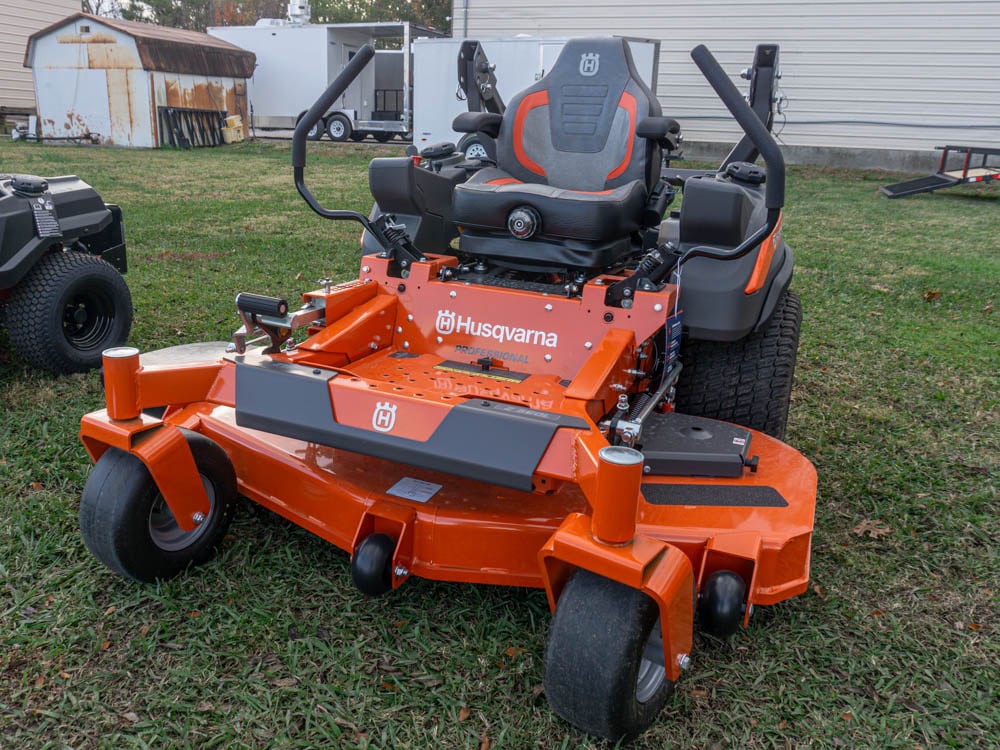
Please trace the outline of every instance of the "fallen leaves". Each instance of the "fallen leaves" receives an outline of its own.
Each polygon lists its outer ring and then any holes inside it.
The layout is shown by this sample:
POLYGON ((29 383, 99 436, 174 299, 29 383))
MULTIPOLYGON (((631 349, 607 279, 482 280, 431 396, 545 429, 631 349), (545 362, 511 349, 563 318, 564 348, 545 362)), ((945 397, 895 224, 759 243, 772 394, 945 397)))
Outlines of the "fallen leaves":
POLYGON ((921 298, 926 302, 931 303, 936 302, 940 300, 942 295, 940 290, 936 289, 927 289, 921 294, 921 298))
POLYGON ((471 710, 468 706, 463 706, 460 710, 458 716, 458 721, 463 722, 469 719, 471 715, 471 710))
POLYGON ((852 529, 853 533, 860 537, 867 535, 871 538, 878 539, 891 533, 891 528, 885 525, 885 522, 880 519, 865 519, 852 529))

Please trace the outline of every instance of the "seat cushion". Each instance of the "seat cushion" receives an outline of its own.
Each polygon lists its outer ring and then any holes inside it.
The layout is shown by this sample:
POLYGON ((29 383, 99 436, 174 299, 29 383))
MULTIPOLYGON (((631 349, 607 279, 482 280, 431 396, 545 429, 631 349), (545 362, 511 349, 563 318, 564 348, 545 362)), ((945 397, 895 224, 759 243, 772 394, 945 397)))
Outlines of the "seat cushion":
POLYGON ((573 239, 599 243, 626 237, 640 228, 640 218, 648 195, 643 181, 635 180, 619 187, 598 192, 575 191, 536 183, 524 183, 498 168, 488 168, 479 171, 465 183, 456 186, 453 201, 453 220, 461 226, 507 233, 507 218, 515 208, 527 205, 533 207, 541 216, 541 226, 536 236, 563 239, 573 239))

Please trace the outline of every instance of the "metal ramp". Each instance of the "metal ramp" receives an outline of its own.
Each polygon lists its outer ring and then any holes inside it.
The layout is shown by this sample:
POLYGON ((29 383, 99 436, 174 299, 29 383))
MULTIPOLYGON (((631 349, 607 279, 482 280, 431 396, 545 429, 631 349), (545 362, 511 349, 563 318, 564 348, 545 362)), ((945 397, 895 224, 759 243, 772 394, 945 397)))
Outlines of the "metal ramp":
POLYGON ((989 165, 990 156, 1000 156, 1000 149, 969 146, 959 146, 950 145, 937 147, 942 153, 937 174, 930 175, 880 187, 880 191, 891 199, 921 193, 930 192, 960 184, 1000 180, 1000 165, 989 165), (962 169, 947 170, 948 156, 952 152, 963 155, 962 169), (979 166, 970 166, 973 156, 980 157, 979 166))

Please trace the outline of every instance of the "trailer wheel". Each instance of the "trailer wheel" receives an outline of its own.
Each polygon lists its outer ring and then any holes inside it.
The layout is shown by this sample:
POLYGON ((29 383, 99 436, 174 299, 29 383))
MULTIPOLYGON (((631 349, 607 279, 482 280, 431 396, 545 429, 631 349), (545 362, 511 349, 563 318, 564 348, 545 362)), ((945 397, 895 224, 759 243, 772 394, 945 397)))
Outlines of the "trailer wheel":
POLYGON ((613 742, 638 735, 653 722, 672 693, 674 683, 666 678, 659 610, 653 599, 640 591, 584 570, 579 570, 572 575, 562 591, 551 625, 545 655, 543 681, 546 695, 553 710, 568 722, 587 732, 607 738, 613 742))
POLYGON ((190 532, 180 528, 142 461, 133 455, 115 448, 108 448, 91 472, 81 497, 79 516, 81 533, 88 549, 98 560, 123 577, 142 582, 170 579, 191 565, 199 565, 210 559, 231 523, 237 498, 237 482, 235 472, 226 454, 220 446, 205 436, 184 430, 210 502, 210 510, 203 522, 190 532))
POLYGON ((388 132, 379 132, 375 134, 375 139, 380 143, 385 143, 389 141, 393 138, 393 134, 388 132))
POLYGON ((334 114, 327 120, 326 127, 327 134, 332 141, 337 142, 342 142, 348 139, 352 133, 352 126, 348 118, 341 114, 334 114))
POLYGON ((125 281, 116 269, 101 258, 81 252, 55 252, 42 258, 15 289, 7 303, 7 325, 12 344, 28 363, 56 374, 86 371, 100 366, 103 350, 124 343, 131 329, 132 315, 132 299, 125 281))
POLYGON ((367 134, 366 131, 354 130, 349 136, 352 141, 356 142, 360 142, 365 139, 367 134))
POLYGON ((462 151, 467 159, 489 159, 489 155, 484 145, 478 136, 473 133, 461 140, 459 146, 459 150, 462 151))
POLYGON ((730 422, 763 432, 779 439, 784 439, 787 424, 801 323, 801 307, 798 295, 788 290, 783 295, 766 327, 735 342, 716 342, 700 340, 682 341, 680 356, 683 367, 677 385, 675 407, 678 412, 730 422))

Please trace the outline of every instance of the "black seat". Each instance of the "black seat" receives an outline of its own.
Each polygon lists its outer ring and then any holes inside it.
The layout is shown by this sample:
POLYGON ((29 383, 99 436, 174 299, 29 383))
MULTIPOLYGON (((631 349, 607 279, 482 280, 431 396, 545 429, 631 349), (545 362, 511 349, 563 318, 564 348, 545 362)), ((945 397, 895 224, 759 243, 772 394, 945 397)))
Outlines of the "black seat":
POLYGON ((459 243, 462 252, 532 265, 593 268, 609 265, 633 248, 633 235, 641 228, 647 196, 659 177, 660 149, 656 140, 637 136, 636 127, 641 119, 661 116, 660 103, 638 75, 626 40, 608 37, 568 41, 548 75, 512 99, 496 132, 496 168, 483 169, 455 188, 452 218, 464 229, 459 243))

